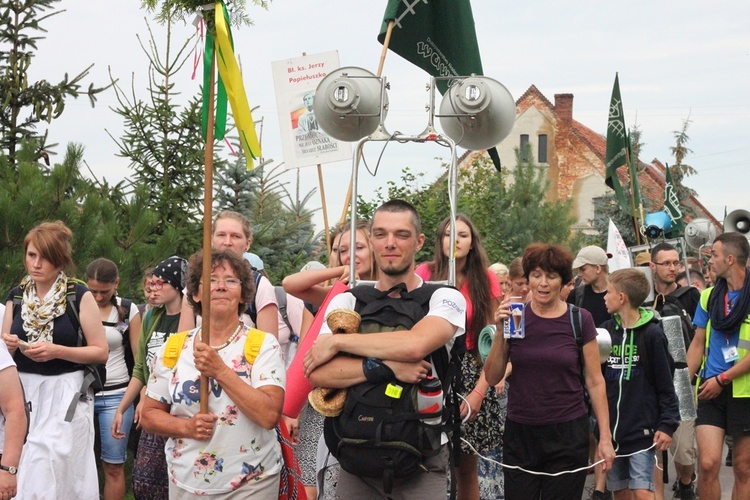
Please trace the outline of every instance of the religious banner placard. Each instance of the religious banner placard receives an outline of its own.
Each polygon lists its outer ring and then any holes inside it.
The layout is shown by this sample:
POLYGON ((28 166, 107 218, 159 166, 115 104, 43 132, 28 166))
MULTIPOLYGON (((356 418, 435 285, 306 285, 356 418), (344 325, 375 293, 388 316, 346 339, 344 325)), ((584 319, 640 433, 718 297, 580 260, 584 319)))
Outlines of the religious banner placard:
POLYGON ((339 59, 337 50, 273 62, 272 67, 284 161, 287 169, 297 168, 338 161, 352 160, 351 143, 339 141, 327 135, 320 127, 313 110, 316 88, 320 81, 330 72, 339 68, 339 59))

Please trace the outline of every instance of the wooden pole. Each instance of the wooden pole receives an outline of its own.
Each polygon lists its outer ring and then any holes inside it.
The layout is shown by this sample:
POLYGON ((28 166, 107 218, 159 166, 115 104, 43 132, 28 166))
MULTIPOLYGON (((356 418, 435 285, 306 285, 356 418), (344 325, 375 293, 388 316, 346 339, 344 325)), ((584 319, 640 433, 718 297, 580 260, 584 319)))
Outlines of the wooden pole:
MULTIPOLYGON (((395 20, 391 20, 388 25, 383 44, 383 47, 376 76, 378 77, 382 76, 382 72, 393 29, 395 25, 395 20)), ((339 224, 339 227, 343 225, 346 219, 346 215, 348 211, 348 208, 351 202, 353 186, 352 185, 352 179, 350 179, 349 185, 339 224)), ((356 217, 356 214, 352 215, 356 217)))
POLYGON ((321 164, 317 164, 317 169, 321 198, 322 206, 325 237, 327 254, 329 264, 331 261, 331 248, 332 242, 330 236, 330 232, 328 218, 324 185, 322 170, 321 164))
MULTIPOLYGON (((216 64, 215 54, 211 61, 210 85, 208 95, 208 114, 204 162, 205 166, 203 232, 203 259, 202 276, 203 288, 201 298, 202 325, 201 330, 201 341, 210 345, 210 302, 211 288, 210 284, 211 270, 212 215, 213 167, 214 133, 215 120, 214 111, 214 95, 216 64)), ((208 377, 201 375, 200 390, 200 413, 208 413, 209 383, 208 377)))

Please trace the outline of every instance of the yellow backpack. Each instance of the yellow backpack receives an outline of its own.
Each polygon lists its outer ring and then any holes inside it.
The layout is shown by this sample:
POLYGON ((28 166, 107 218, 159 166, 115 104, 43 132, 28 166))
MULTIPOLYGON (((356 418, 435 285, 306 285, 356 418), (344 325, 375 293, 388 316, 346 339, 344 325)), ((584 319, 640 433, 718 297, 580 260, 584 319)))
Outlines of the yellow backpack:
MULTIPOLYGON (((163 361, 165 366, 172 369, 176 366, 184 346, 185 340, 190 331, 184 331, 170 336, 166 341, 163 361)), ((265 337, 266 333, 257 329, 253 328, 249 332, 246 338, 244 349, 245 357, 248 364, 253 365, 258 355, 265 337)))

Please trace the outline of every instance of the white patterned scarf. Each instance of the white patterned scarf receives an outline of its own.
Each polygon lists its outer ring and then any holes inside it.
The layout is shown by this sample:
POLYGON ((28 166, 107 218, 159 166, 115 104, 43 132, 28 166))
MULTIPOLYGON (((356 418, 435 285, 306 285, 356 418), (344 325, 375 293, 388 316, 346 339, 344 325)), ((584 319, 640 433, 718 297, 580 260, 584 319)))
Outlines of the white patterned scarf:
POLYGON ((53 334, 54 319, 64 314, 66 310, 66 302, 67 280, 65 273, 61 271, 51 288, 43 299, 38 296, 35 283, 28 275, 23 279, 20 286, 23 291, 23 299, 21 309, 21 316, 23 320, 23 328, 27 335, 28 343, 33 344, 39 342, 53 342, 53 334))

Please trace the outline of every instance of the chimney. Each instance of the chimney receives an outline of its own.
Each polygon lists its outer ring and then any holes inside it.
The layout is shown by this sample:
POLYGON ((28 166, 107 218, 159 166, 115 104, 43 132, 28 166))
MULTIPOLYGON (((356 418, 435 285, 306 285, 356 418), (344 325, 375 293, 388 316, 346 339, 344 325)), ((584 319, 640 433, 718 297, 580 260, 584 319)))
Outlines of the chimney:
POLYGON ((560 119, 565 122, 568 123, 572 122, 573 110, 573 102, 574 94, 555 94, 555 112, 560 119))

